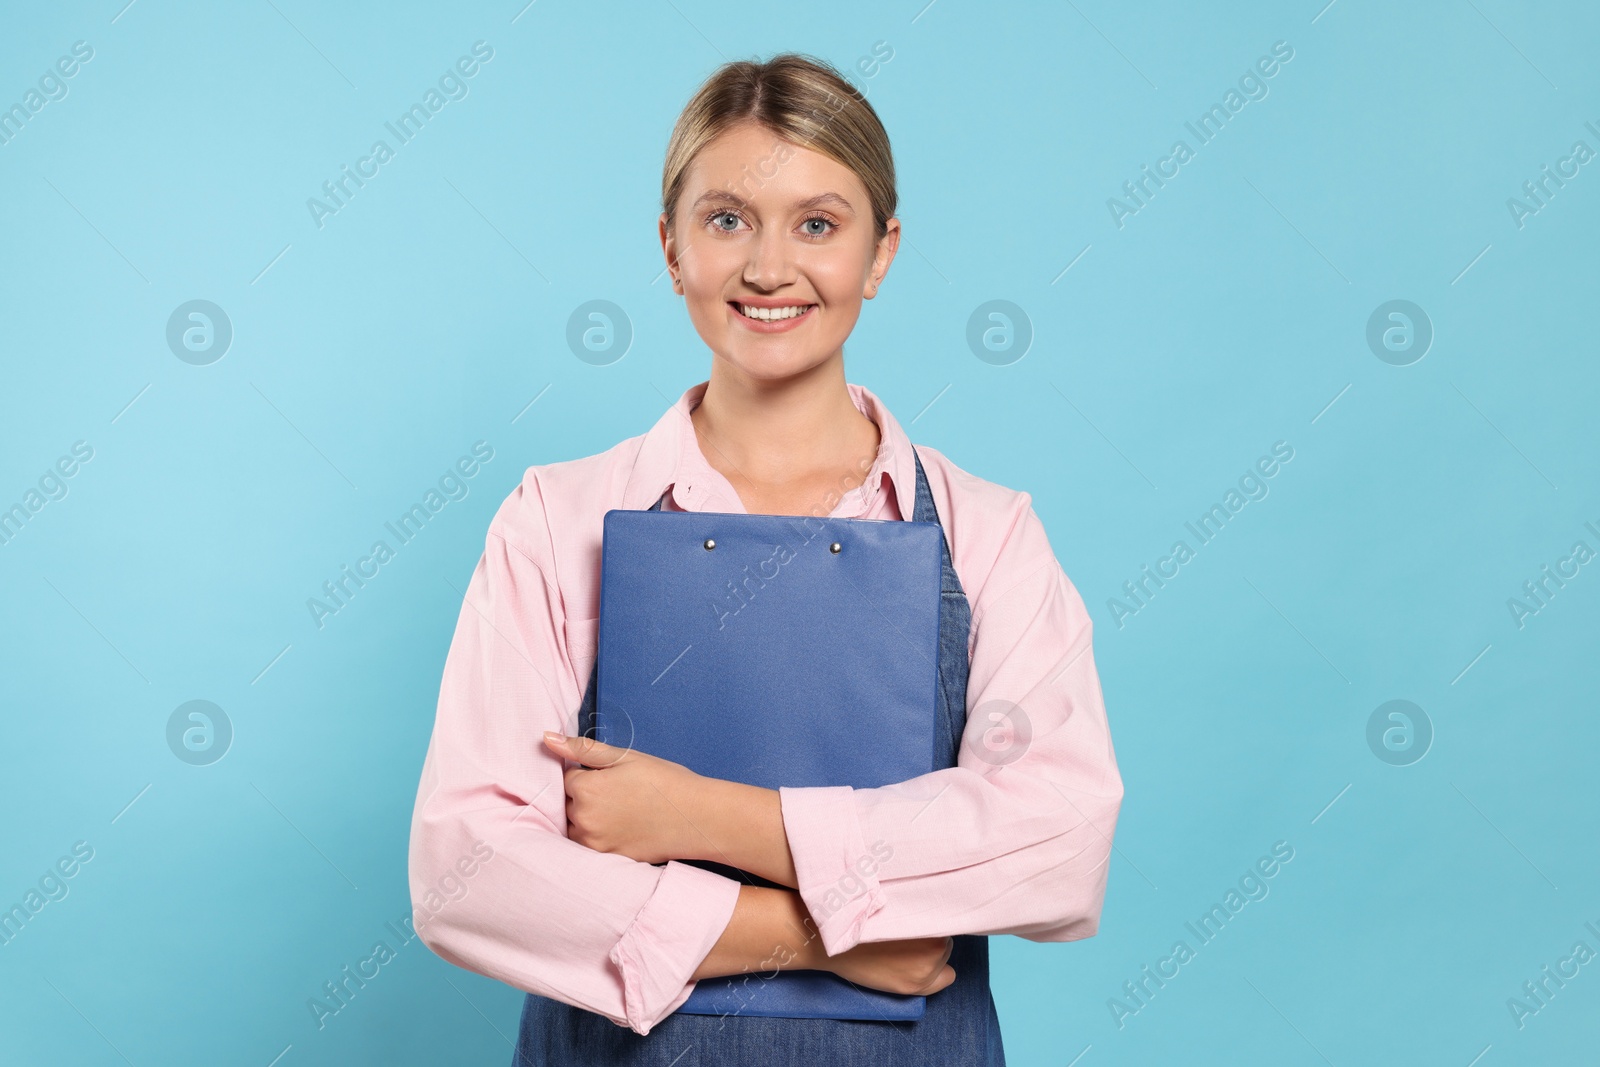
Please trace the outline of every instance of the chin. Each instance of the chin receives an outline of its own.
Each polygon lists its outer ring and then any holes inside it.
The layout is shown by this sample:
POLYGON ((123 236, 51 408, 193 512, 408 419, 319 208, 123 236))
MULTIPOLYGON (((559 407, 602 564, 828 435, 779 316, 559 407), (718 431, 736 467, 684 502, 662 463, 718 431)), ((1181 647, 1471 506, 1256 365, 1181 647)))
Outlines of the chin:
POLYGON ((775 349, 768 352, 746 350, 725 354, 724 358, 750 379, 766 381, 781 381, 812 370, 827 361, 827 355, 807 352, 780 351, 775 349))

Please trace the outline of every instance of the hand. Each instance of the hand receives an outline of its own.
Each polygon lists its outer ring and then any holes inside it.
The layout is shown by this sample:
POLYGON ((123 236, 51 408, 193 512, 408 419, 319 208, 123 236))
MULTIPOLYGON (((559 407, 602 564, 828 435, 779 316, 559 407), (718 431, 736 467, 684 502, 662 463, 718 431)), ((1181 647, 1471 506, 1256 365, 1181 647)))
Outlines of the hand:
POLYGON ((682 765, 638 751, 617 747, 591 739, 546 732, 545 745, 556 756, 581 763, 564 771, 569 838, 597 851, 618 854, 653 864, 692 856, 699 832, 688 813, 695 808, 695 797, 707 780, 682 765))
POLYGON ((905 995, 927 995, 940 991, 954 982, 956 975, 948 960, 953 949, 953 940, 949 937, 931 937, 904 940, 860 943, 843 953, 819 961, 820 967, 857 984, 886 992, 905 995))

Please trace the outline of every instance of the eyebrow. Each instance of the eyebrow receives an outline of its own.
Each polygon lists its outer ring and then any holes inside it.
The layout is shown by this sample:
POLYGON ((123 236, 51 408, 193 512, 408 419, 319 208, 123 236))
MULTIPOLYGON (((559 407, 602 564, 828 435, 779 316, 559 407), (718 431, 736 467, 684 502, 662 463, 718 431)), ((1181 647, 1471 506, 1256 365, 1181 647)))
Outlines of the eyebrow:
MULTIPOLYGON (((851 216, 855 216, 855 211, 849 201, 839 194, 832 192, 826 192, 797 202, 792 206, 797 210, 803 210, 828 204, 838 207, 851 216)), ((710 190, 698 197, 691 210, 714 203, 727 203, 743 208, 750 207, 749 201, 729 190, 710 190)))

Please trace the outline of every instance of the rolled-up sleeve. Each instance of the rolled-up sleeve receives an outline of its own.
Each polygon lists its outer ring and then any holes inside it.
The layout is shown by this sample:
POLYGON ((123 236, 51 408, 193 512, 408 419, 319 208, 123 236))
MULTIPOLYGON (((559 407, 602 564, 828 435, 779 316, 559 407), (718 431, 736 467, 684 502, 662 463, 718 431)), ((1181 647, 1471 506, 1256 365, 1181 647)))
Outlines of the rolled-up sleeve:
POLYGON ((680 1006, 694 988, 693 973, 727 927, 738 897, 738 882, 675 860, 661 867, 593 850, 567 838, 563 765, 541 742, 545 729, 575 734, 575 710, 554 680, 565 670, 559 597, 534 559, 492 529, 469 585, 445 665, 434 725, 414 809, 409 846, 409 879, 415 926, 423 942, 444 960, 524 990, 598 1013, 643 1035, 680 1006))
POLYGON ((783 820, 802 896, 831 956, 862 942, 963 934, 1015 934, 1034 941, 1072 941, 1097 932, 1122 790, 1092 651, 1092 624, 1081 598, 1052 553, 1038 516, 1027 506, 1002 546, 974 607, 967 721, 957 766, 880 788, 816 787, 779 789, 783 820))

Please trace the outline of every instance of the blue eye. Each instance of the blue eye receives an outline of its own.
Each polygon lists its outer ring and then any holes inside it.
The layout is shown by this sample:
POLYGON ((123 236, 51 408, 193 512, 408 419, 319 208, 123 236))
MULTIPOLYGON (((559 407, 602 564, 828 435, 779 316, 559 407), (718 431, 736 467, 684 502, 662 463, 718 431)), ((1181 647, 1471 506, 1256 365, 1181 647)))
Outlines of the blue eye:
MULTIPOLYGON (((839 227, 837 223, 823 215, 814 215, 802 221, 802 236, 815 241, 828 236, 839 227), (813 224, 822 224, 817 228, 813 228, 813 224)), ((704 222, 724 234, 736 233, 740 217, 734 210, 720 209, 705 216, 704 222), (719 223, 723 219, 733 220, 733 226, 726 226, 719 223)))

